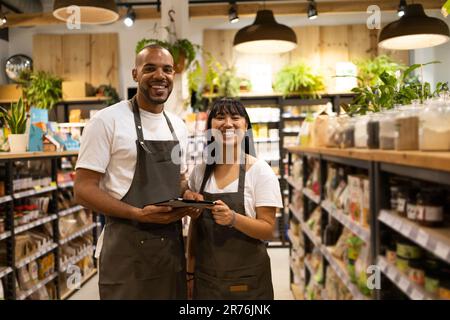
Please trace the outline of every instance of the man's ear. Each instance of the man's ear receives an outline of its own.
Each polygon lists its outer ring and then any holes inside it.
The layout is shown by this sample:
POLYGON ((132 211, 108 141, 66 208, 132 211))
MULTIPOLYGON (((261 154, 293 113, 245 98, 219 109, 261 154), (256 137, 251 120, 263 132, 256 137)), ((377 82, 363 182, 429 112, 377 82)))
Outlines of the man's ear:
POLYGON ((136 82, 138 82, 137 75, 137 69, 135 68, 133 68, 132 73, 133 80, 136 82))

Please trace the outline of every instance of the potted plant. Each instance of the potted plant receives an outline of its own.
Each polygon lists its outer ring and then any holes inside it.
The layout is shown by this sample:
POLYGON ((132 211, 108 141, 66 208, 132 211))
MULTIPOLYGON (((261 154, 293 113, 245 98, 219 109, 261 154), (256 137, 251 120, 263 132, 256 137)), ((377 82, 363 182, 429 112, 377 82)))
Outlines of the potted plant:
POLYGON ((357 66, 358 70, 358 76, 359 86, 363 86, 368 85, 373 86, 381 83, 380 75, 384 72, 394 75, 397 71, 401 71, 406 69, 405 65, 395 62, 393 59, 386 55, 380 55, 375 58, 371 59, 366 59, 355 61, 355 65, 357 66))
POLYGON ((297 63, 283 67, 276 75, 274 86, 275 91, 282 93, 285 96, 293 94, 297 94, 303 96, 314 97, 319 95, 317 94, 325 89, 323 77, 319 74, 315 72, 305 62, 297 62, 297 63))
POLYGON ((19 83, 22 85, 23 93, 27 106, 48 110, 52 109, 57 102, 61 100, 62 96, 62 79, 47 72, 41 71, 33 72, 29 71, 25 71, 20 74, 19 83))
MULTIPOLYGON (((164 41, 156 39, 148 39, 144 38, 137 43, 135 51, 136 51, 136 54, 141 51, 144 47, 148 45, 155 44, 159 45, 167 49, 172 54, 174 61, 174 69, 176 73, 181 73, 189 68, 192 62, 195 60, 197 52, 200 50, 200 46, 194 44, 187 39, 176 39, 174 42, 164 41)), ((167 27, 166 29, 170 34, 170 31, 167 27)))
POLYGON ((18 102, 12 103, 9 111, 0 106, 1 117, 4 121, 10 131, 8 138, 9 143, 11 152, 25 152, 27 148, 27 140, 28 142, 26 131, 27 116, 26 115, 26 108, 22 98, 20 98, 18 102))
POLYGON ((106 101, 107 105, 112 105, 120 101, 119 95, 114 87, 110 85, 101 85, 97 88, 96 92, 96 96, 105 97, 109 99, 106 101))

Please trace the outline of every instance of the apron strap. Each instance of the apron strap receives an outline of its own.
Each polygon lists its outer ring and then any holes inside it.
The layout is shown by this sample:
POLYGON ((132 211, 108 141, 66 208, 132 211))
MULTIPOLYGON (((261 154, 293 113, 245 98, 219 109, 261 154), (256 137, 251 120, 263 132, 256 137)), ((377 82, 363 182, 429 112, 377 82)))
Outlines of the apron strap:
MULTIPOLYGON (((140 146, 148 153, 152 153, 150 149, 146 146, 143 134, 142 125, 139 109, 137 102, 136 94, 130 101, 131 102, 135 125, 138 141, 140 146)), ((169 119, 165 112, 163 110, 163 114, 170 130, 173 138, 176 141, 178 141, 177 137, 173 128, 172 124, 169 119)))

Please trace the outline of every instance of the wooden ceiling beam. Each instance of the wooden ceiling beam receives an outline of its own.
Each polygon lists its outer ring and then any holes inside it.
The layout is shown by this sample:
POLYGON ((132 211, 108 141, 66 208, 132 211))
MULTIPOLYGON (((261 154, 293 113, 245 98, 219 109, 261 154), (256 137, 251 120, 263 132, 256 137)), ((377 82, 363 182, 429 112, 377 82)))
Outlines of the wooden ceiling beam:
MULTIPOLYGON (((324 0, 317 2, 317 8, 320 14, 351 13, 360 12, 365 14, 369 5, 378 5, 382 11, 396 11, 398 7, 398 0, 359 0, 355 1, 343 0, 324 0)), ((8 23, 3 27, 25 27, 45 25, 63 24, 64 22, 54 18, 52 13, 7 14, 8 23)), ((206 4, 204 5, 191 5, 189 9, 190 17, 195 19, 221 17, 225 19, 228 15, 229 4, 206 4)), ((299 3, 267 3, 266 8, 272 10, 275 15, 307 15, 307 1, 299 3)), ((160 19, 160 14, 155 7, 134 7, 136 14, 136 19, 160 19)), ((238 13, 240 17, 254 17, 257 10, 263 7, 258 3, 244 3, 238 5, 238 13)), ((427 9, 440 9, 445 1, 439 0, 421 0, 420 3, 427 9)), ((126 14, 126 8, 120 8, 119 12, 122 19, 126 14)))

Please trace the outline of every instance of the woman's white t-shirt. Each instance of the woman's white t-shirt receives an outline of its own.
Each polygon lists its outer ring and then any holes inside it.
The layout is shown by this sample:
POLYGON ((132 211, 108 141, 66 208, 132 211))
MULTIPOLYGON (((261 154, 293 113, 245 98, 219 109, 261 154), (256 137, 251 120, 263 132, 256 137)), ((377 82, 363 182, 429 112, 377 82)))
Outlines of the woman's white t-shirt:
MULTIPOLYGON (((245 176, 244 197, 246 215, 256 219, 256 208, 264 206, 282 208, 282 198, 278 179, 269 165, 266 161, 258 159, 246 172, 245 176)), ((223 189, 219 189, 213 173, 205 185, 205 191, 209 193, 225 193, 238 191, 238 178, 223 189)), ((189 178, 189 189, 195 192, 199 192, 201 187, 206 165, 201 163, 195 167, 189 178)))

